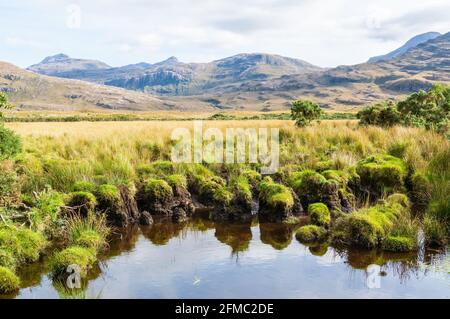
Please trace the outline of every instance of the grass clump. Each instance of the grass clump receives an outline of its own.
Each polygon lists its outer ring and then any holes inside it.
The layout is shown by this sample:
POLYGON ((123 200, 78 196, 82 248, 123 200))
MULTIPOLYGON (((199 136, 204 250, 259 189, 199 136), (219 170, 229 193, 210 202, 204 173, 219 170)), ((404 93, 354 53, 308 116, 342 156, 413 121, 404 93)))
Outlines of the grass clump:
POLYGON ((165 179, 168 184, 174 189, 180 187, 186 189, 188 185, 186 176, 185 176, 181 174, 174 174, 167 176, 165 179))
POLYGON ((405 163, 400 159, 390 155, 379 155, 377 156, 371 156, 361 161, 357 165, 357 173, 360 177, 361 181, 361 186, 367 189, 377 196, 379 196, 385 193, 389 193, 403 190, 404 186, 404 182, 407 175, 407 171, 405 163))
POLYGON ((296 233, 296 239, 304 243, 320 242, 326 239, 327 233, 327 231, 322 227, 315 225, 307 225, 299 228, 296 233))
POLYGON ((149 179, 144 182, 142 193, 142 200, 152 203, 157 202, 165 202, 173 197, 173 192, 171 186, 165 181, 161 179, 149 179))
POLYGON ((120 200, 120 192, 118 188, 114 185, 109 184, 106 184, 99 186, 95 193, 95 196, 98 202, 98 208, 101 210, 114 209, 117 207, 120 200))
POLYGON ((9 269, 5 267, 0 266, 0 294, 8 294, 16 292, 20 287, 20 279, 9 269))
POLYGON ((312 170, 305 170, 299 172, 293 173, 290 179, 290 184, 294 190, 301 199, 303 203, 308 204, 321 201, 321 195, 324 184, 326 184, 327 180, 324 176, 312 170))
POLYGON ((169 175, 175 173, 175 168, 173 163, 169 161, 155 161, 155 162, 148 164, 143 164, 139 166, 138 166, 136 170, 138 175, 141 177, 160 177, 169 175))
POLYGON ((67 205, 77 210, 81 215, 86 216, 87 216, 89 212, 94 210, 97 205, 97 200, 96 198, 92 193, 83 191, 77 191, 79 192, 74 192, 70 193, 67 205))
POLYGON ((415 240, 411 238, 400 236, 389 236, 384 240, 383 245, 383 249, 387 251, 398 252, 406 252, 414 250, 416 247, 415 240))
POLYGON ((426 176, 419 172, 417 172, 411 176, 409 184, 410 184, 410 188, 409 195, 411 199, 412 203, 414 207, 417 211, 424 211, 428 207, 431 197, 432 190, 431 185, 426 176))
POLYGON ((53 233, 55 224, 59 221, 60 218, 61 208, 64 204, 64 195, 58 192, 48 189, 43 191, 35 194, 35 198, 32 199, 30 204, 34 206, 29 214, 29 219, 32 229, 43 232, 49 233, 53 233))
POLYGON ((75 265, 79 267, 81 277, 86 277, 88 271, 97 260, 94 250, 88 248, 77 246, 72 246, 59 252, 57 252, 50 258, 49 263, 50 270, 54 277, 62 276, 67 274, 67 270, 69 266, 75 265))
POLYGON ((447 231, 448 225, 444 224, 438 219, 432 216, 426 215, 423 221, 423 225, 425 236, 425 241, 427 246, 432 247, 441 247, 445 246, 448 242, 449 235, 447 231))
POLYGON ((308 211, 311 221, 311 223, 318 226, 322 226, 326 228, 329 227, 330 222, 331 220, 331 216, 330 212, 328 208, 325 204, 321 203, 313 203, 315 204, 310 204, 308 207, 308 211))
POLYGON ((67 221, 67 230, 69 242, 72 245, 91 249, 95 251, 101 250, 106 244, 107 237, 110 231, 107 225, 105 214, 99 215, 90 212, 86 218, 76 215, 71 216, 67 221))
POLYGON ((97 186, 93 183, 88 181, 78 181, 73 185, 72 190, 75 192, 88 192, 92 193, 95 191, 96 187, 97 186))

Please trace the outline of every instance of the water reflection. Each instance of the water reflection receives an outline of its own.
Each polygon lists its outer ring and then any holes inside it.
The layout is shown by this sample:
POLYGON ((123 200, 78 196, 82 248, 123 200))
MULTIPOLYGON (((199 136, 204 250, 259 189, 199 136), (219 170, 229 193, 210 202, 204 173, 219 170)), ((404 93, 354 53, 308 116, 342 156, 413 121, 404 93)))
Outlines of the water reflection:
POLYGON ((165 220, 155 220, 154 225, 143 227, 135 226, 115 231, 106 252, 100 257, 100 261, 90 272, 81 289, 68 290, 63 283, 51 279, 49 275, 46 260, 24 267, 18 271, 23 287, 18 295, 2 296, 6 298, 161 298, 280 297, 374 297, 450 297, 450 278, 448 264, 449 253, 445 251, 427 251, 422 254, 415 253, 397 254, 374 250, 343 249, 325 244, 304 246, 293 238, 298 225, 291 225, 253 222, 237 224, 216 223, 204 218, 196 218, 182 224, 175 224, 165 220), (384 289, 370 290, 365 286, 365 280, 369 275, 367 270, 370 265, 379 265, 384 289), (231 254, 240 259, 229 259, 231 247, 231 254))

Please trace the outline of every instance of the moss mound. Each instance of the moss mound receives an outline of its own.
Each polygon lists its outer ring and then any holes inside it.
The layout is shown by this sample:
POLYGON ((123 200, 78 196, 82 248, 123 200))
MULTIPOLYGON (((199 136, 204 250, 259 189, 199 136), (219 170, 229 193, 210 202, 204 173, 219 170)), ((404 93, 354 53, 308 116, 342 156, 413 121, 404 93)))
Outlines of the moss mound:
POLYGON ((77 209, 82 216, 86 216, 89 212, 94 210, 97 205, 97 199, 92 193, 83 191, 76 191, 78 192, 74 192, 70 193, 67 205, 76 209, 77 209))
POLYGON ((39 259, 40 254, 45 247, 47 243, 44 237, 41 233, 35 232, 29 229, 10 226, 0 229, 0 245, 3 252, 0 258, 3 260, 4 266, 13 266, 13 264, 18 264, 29 262, 33 262, 39 259))
POLYGON ((186 189, 188 185, 186 176, 179 174, 174 174, 167 176, 165 179, 170 186, 174 189, 180 187, 186 189))
POLYGON ((261 183, 259 189, 260 193, 259 198, 262 203, 270 208, 274 211, 280 210, 285 211, 291 210, 294 204, 294 199, 290 190, 285 186, 281 184, 274 182, 270 177, 266 177, 261 183))
POLYGON ((114 185, 109 184, 106 184, 99 186, 96 192, 95 193, 98 203, 98 208, 101 210, 105 210, 109 209, 116 210, 117 208, 120 203, 120 192, 118 188, 114 185))
POLYGON ((9 294, 17 291, 20 287, 20 280, 10 269, 0 266, 0 294, 9 294))
POLYGON ((330 212, 328 208, 325 204, 321 203, 313 203, 315 204, 310 204, 308 207, 308 211, 311 221, 311 223, 318 226, 329 227, 330 222, 331 220, 331 216, 330 212))
POLYGON ((400 236, 389 236, 384 240, 383 245, 383 249, 387 251, 398 252, 406 252, 411 251, 415 249, 415 243, 414 239, 406 237, 400 236))
POLYGON ((78 181, 73 185, 72 190, 75 192, 89 192, 93 193, 95 190, 96 186, 94 183, 86 181, 78 181))
POLYGON ((324 186, 327 182, 327 179, 322 175, 312 170, 304 170, 304 171, 293 173, 289 181, 289 183, 300 198, 303 204, 308 205, 315 202, 320 202, 322 198, 322 191, 324 186))
POLYGON ((318 242, 325 240, 327 235, 327 231, 322 227, 315 225, 307 225, 299 228, 296 233, 296 239, 300 241, 301 242, 307 243, 318 242))
POLYGON ((164 202, 171 199, 173 196, 173 192, 171 187, 166 181, 159 179, 149 179, 144 183, 143 190, 142 194, 145 200, 149 202, 164 202))
POLYGON ((85 230, 80 232, 71 240, 73 245, 92 249, 98 251, 101 247, 105 245, 105 240, 103 236, 94 230, 85 230))
POLYGON ((94 250, 83 247, 77 246, 72 246, 61 251, 56 253, 50 258, 49 265, 51 271, 54 276, 61 276, 67 274, 67 268, 72 265, 75 265, 79 267, 81 276, 84 277, 86 276, 88 271, 91 267, 97 260, 95 254, 94 250))
POLYGON ((361 186, 372 192, 375 195, 379 196, 384 193, 391 193, 397 191, 402 191, 404 188, 404 184, 407 173, 406 164, 400 159, 390 155, 380 155, 376 156, 371 156, 359 162, 356 168, 357 174, 360 176, 361 186))

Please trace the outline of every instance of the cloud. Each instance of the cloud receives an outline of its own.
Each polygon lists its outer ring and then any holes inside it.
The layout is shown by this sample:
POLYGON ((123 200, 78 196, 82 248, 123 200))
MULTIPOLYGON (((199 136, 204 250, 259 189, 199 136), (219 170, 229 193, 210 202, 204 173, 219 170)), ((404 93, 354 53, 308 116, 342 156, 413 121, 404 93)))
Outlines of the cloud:
POLYGON ((33 48, 41 47, 41 43, 40 43, 36 41, 19 37, 12 36, 10 37, 6 37, 4 40, 5 44, 9 46, 18 47, 35 47, 33 48))

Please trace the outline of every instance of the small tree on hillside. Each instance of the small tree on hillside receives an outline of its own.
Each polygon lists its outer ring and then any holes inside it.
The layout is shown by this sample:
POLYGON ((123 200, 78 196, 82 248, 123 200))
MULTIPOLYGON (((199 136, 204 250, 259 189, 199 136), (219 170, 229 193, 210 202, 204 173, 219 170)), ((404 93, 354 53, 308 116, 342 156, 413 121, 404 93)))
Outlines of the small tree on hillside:
POLYGON ((19 136, 12 131, 3 126, 2 120, 3 114, 1 111, 3 109, 11 109, 12 105, 8 101, 6 94, 0 91, 0 161, 11 158, 21 151, 21 142, 19 136))
POLYGON ((1 111, 3 109, 11 109, 12 107, 12 106, 8 101, 6 94, 4 92, 0 92, 0 120, 3 116, 3 113, 1 111))
POLYGON ((308 125, 314 120, 320 119, 323 113, 323 111, 318 104, 311 101, 305 100, 298 100, 292 103, 291 114, 292 119, 296 120, 296 126, 303 127, 308 125))

